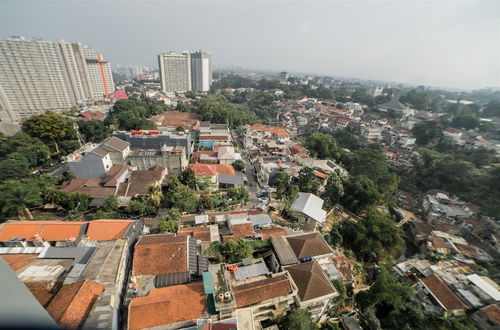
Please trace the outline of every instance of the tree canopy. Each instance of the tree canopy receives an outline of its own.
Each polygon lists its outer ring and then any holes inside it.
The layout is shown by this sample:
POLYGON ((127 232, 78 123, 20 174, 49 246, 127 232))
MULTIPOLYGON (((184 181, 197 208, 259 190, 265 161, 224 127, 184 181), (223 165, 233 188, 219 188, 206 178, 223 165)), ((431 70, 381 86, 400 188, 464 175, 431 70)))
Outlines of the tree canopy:
POLYGON ((72 140, 76 138, 76 132, 73 127, 73 123, 68 119, 59 114, 49 112, 37 116, 33 116, 24 121, 23 126, 23 130, 33 137, 38 137, 44 141, 53 143, 56 151, 59 152, 59 143, 66 140, 72 140))
POLYGON ((343 246, 352 250, 358 259, 370 262, 376 262, 391 254, 393 251, 402 247, 404 242, 401 229, 395 225, 395 223, 382 213, 371 207, 363 214, 363 218, 356 221, 350 220, 343 223, 339 230, 343 240, 343 246))

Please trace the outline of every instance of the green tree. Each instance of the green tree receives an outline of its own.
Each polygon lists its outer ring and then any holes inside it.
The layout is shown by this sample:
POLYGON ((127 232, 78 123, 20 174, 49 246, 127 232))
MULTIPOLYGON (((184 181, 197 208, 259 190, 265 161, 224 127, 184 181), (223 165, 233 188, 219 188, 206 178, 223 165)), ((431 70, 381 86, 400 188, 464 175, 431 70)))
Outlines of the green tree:
POLYGON ((8 159, 0 160, 0 182, 11 179, 19 179, 24 177, 28 175, 29 173, 27 160, 23 156, 23 159, 8 159))
POLYGON ((158 228, 160 231, 161 232, 167 232, 176 233, 178 229, 179 226, 177 222, 168 218, 163 218, 165 219, 161 219, 158 224, 158 228))
POLYGON ((102 121, 98 120, 90 120, 86 121, 78 121, 79 131, 83 138, 87 142, 96 142, 94 143, 100 142, 110 135, 110 130, 102 121))
POLYGON ((282 171, 276 175, 274 182, 275 187, 276 186, 278 199, 282 199, 284 196, 287 189, 289 185, 290 181, 289 175, 286 172, 282 171))
POLYGON ((476 129, 479 125, 479 119, 477 115, 472 112, 468 111, 462 111, 461 113, 457 115, 452 119, 451 124, 453 127, 466 129, 467 130, 476 129))
POLYGON ((245 162, 239 159, 233 162, 232 165, 236 171, 243 171, 245 168, 245 162))
POLYGON ((340 200, 344 196, 345 192, 344 188, 345 180, 338 171, 334 171, 336 172, 331 173, 327 181, 325 188, 324 199, 332 206, 336 205, 340 200))
POLYGON ((139 199, 130 202, 128 206, 129 210, 132 214, 141 215, 152 215, 157 213, 157 209, 154 205, 150 205, 143 201, 139 199))
POLYGON ((341 151, 338 146, 336 140, 331 135, 323 133, 314 133, 309 135, 306 141, 305 146, 313 155, 320 159, 330 159, 339 160, 341 157, 341 151))
POLYGON ((325 235, 325 239, 329 245, 335 248, 341 246, 343 241, 342 235, 340 233, 337 227, 332 227, 331 231, 327 234, 325 235))
POLYGON ((295 183, 300 189, 300 191, 305 192, 314 193, 318 191, 319 185, 318 180, 317 180, 313 169, 309 167, 303 167, 299 172, 297 178, 295 179, 295 183))
POLYGON ((393 193, 397 190, 399 182, 397 176, 391 173, 390 172, 386 157, 378 146, 371 146, 373 147, 364 148, 357 150, 352 153, 348 167, 350 175, 355 176, 363 175, 371 179, 378 189, 383 195, 387 195, 393 193))
POLYGON ((247 188, 243 186, 244 187, 236 188, 231 188, 227 190, 228 197, 234 201, 239 201, 237 202, 245 203, 248 201, 249 195, 247 188))
POLYGON ((28 118, 23 124, 23 129, 29 134, 34 137, 38 137, 43 140, 48 142, 52 142, 57 153, 60 153, 58 143, 65 140, 69 140, 77 136, 71 121, 56 113, 49 112, 44 114, 28 118))
POLYGON ((362 211, 369 206, 374 205, 379 201, 380 195, 375 185, 372 180, 367 177, 363 175, 359 175, 350 178, 345 187, 345 193, 341 201, 342 205, 353 212, 357 213, 362 211))
POLYGON ((15 180, 9 180, 0 185, 0 194, 1 212, 4 217, 15 215, 22 221, 26 215, 31 219, 34 219, 29 209, 29 208, 42 205, 43 201, 40 191, 29 186, 22 182, 15 180))
POLYGON ((90 195, 86 194, 68 192, 61 190, 53 189, 46 192, 46 196, 45 198, 47 202, 52 203, 56 205, 60 208, 68 212, 73 210, 80 212, 86 211, 89 205, 91 200, 90 195))
POLYGON ((168 182, 167 203, 169 207, 173 207, 177 208, 180 212, 195 213, 197 212, 200 203, 200 199, 198 195, 194 190, 190 189, 186 186, 179 182, 178 178, 170 178, 168 182))
POLYGON ((443 131, 442 133, 443 128, 438 122, 434 121, 426 121, 417 124, 412 128, 412 132, 416 139, 416 143, 421 146, 425 146, 433 141, 438 140, 443 136, 443 131))
POLYGON ((382 330, 381 326, 380 321, 377 317, 372 307, 368 307, 361 313, 360 314, 360 324, 362 327, 362 329, 369 330, 382 330))
POLYGON ((109 212, 113 212, 117 211, 120 205, 120 202, 117 196, 115 195, 110 195, 105 199, 103 207, 104 209, 105 210, 109 212))
POLYGON ((161 186, 157 186, 152 184, 148 186, 147 195, 145 199, 145 202, 150 205, 154 206, 155 208, 159 207, 163 199, 163 194, 161 188, 161 186))
POLYGON ((106 219, 107 217, 107 213, 105 211, 101 210, 97 210, 93 216, 93 219, 106 219))
POLYGON ((225 243, 221 245, 221 251, 227 263, 235 263, 239 262, 243 259, 248 258, 253 258, 253 249, 252 245, 248 242, 242 239, 235 240, 231 239, 225 243))
POLYGON ((486 117, 500 117, 500 101, 491 100, 485 107, 484 107, 482 115, 486 117))
POLYGON ((342 306, 346 300, 347 298, 347 289, 345 285, 342 280, 338 279, 334 279, 333 281, 332 279, 332 283, 336 289, 339 294, 338 296, 332 299, 331 303, 335 306, 342 306))
POLYGON ((206 256, 211 260, 217 263, 223 262, 224 260, 224 256, 222 255, 221 248, 222 243, 218 242, 220 241, 216 241, 211 243, 209 247, 204 251, 205 256, 206 256))
POLYGON ((194 172, 191 168, 187 168, 181 172, 179 176, 179 181, 186 186, 191 189, 196 189, 197 187, 197 181, 196 176, 194 172))
POLYGON ((293 308, 285 317, 283 321, 282 328, 286 329, 309 330, 313 330, 318 329, 317 325, 313 322, 310 311, 306 309, 297 308, 293 308))
POLYGON ((353 251, 358 259, 370 262, 376 262, 389 255, 396 250, 400 249, 404 244, 402 230, 383 214, 372 208, 363 213, 364 218, 357 221, 347 221, 343 223, 339 230, 343 240, 343 246, 353 251))
MULTIPOLYGON (((380 267, 374 283, 369 290, 360 292, 356 296, 356 301, 363 311, 373 308, 382 328, 393 329, 418 329, 427 328, 429 325, 421 304, 415 300, 415 292, 412 288, 398 282, 390 272, 390 265, 385 264, 380 267)), ((371 315, 372 323, 376 326, 376 322, 371 315)))

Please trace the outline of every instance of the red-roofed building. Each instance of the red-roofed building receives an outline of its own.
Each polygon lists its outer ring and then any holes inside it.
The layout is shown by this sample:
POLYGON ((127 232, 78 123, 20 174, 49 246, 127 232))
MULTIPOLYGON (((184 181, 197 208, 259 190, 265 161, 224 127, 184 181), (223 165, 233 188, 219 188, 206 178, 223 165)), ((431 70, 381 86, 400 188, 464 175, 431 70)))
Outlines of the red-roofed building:
POLYGON ((256 131, 262 131, 270 133, 278 138, 283 139, 288 139, 289 135, 286 129, 281 127, 272 126, 266 125, 254 125, 250 126, 250 129, 256 131))
POLYGON ((90 240, 110 240, 123 239, 127 234, 130 228, 134 223, 139 225, 139 222, 134 220, 107 219, 106 219, 96 220, 90 221, 88 227, 86 235, 90 240))
POLYGON ((105 285, 90 281, 82 281, 71 285, 63 286, 49 304, 47 308, 48 312, 61 328, 66 329, 77 329, 81 327, 91 310, 93 305, 100 293, 104 291, 105 285))
POLYGON ((157 235, 147 235, 141 237, 135 246, 132 270, 133 275, 152 275, 187 272, 190 271, 189 266, 189 236, 176 236, 165 234, 159 234, 157 235))
POLYGON ((420 280, 427 292, 429 292, 434 299, 445 311, 458 312, 464 311, 468 308, 462 301, 447 285, 442 279, 442 278, 435 274, 434 274, 420 280))
POLYGON ((72 246, 76 246, 80 240, 81 236, 86 232, 88 222, 49 221, 18 221, 4 224, 0 231, 0 245, 5 246, 42 246, 57 242, 61 243, 66 241, 66 245, 72 246))
POLYGON ((126 92, 119 90, 118 90, 113 93, 113 99, 117 100, 120 99, 127 99, 128 97, 126 92))
POLYGON ((183 328, 189 326, 196 325, 195 319, 205 317, 206 299, 202 282, 195 282, 193 283, 171 286, 151 290, 148 296, 133 298, 128 308, 128 327, 130 330, 151 328, 170 325, 174 328, 183 328))
POLYGON ((96 111, 86 110, 88 111, 84 111, 78 114, 76 118, 78 120, 88 121, 89 120, 103 120, 106 116, 102 112, 96 111))
POLYGON ((230 226, 230 227, 232 234, 228 235, 223 235, 222 237, 224 242, 227 242, 229 240, 236 240, 239 238, 251 238, 255 236, 255 231, 254 233, 253 225, 250 221, 246 223, 234 224, 230 226))
POLYGON ((282 236, 286 235, 286 231, 282 228, 265 228, 257 232, 257 234, 260 234, 263 240, 265 240, 271 237, 276 236, 282 236))

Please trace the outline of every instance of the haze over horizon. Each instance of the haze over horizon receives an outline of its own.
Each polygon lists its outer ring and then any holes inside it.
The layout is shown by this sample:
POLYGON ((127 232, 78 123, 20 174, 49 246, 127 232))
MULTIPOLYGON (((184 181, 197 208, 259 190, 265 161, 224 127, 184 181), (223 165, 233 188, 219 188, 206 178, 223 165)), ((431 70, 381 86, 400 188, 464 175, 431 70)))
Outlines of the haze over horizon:
POLYGON ((237 67, 259 70, 300 72, 456 88, 476 89, 491 86, 500 87, 500 2, 486 1, 453 2, 449 1, 350 1, 275 1, 271 2, 251 1, 240 2, 230 1, 89 1, 25 1, 5 0, 0 3, 0 37, 20 35, 30 38, 35 37, 47 40, 64 39, 71 42, 78 41, 96 49, 114 64, 139 64, 157 66, 157 55, 163 52, 201 49, 212 52, 215 67, 237 67))

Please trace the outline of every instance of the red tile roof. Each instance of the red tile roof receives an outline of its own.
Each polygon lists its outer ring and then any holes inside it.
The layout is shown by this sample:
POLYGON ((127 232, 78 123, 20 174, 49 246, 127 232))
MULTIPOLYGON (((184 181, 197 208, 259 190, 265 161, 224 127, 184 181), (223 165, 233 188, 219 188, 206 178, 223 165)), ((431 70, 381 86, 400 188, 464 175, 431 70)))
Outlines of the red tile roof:
POLYGON ((84 121, 89 120, 102 120, 105 116, 104 114, 98 111, 94 111, 88 110, 78 114, 77 118, 84 121))
POLYGON ((260 303, 270 299, 288 295, 292 290, 289 280, 285 275, 275 277, 253 282, 233 287, 238 308, 246 307, 260 303))
POLYGON ((70 329, 76 329, 83 325, 84 322, 91 310, 95 301, 100 293, 104 291, 105 285, 90 281, 82 281, 71 285, 65 286, 60 289, 52 300, 47 308, 47 311, 60 327, 70 329))
POLYGON ((262 239, 264 239, 264 240, 274 236, 281 236, 286 235, 286 231, 282 228, 265 228, 258 232, 259 233, 262 235, 262 239))
POLYGON ((56 294, 52 289, 52 283, 48 282, 29 282, 23 284, 29 289, 32 294, 45 309, 50 303, 56 294))
POLYGON ((253 224, 251 222, 249 223, 245 223, 232 225, 231 228, 232 234, 230 235, 224 235, 223 237, 223 241, 225 242, 232 239, 235 240, 239 238, 252 237, 256 236, 253 228, 253 224))
POLYGON ((197 319, 202 317, 206 308, 205 297, 202 281, 187 284, 171 286, 158 289, 151 290, 148 296, 133 298, 129 306, 128 327, 131 330, 149 328, 191 320, 197 319))
POLYGON ((118 90, 113 93, 113 99, 127 99, 127 93, 123 91, 119 90, 118 90))
POLYGON ((494 304, 481 308, 481 310, 499 325, 500 325, 500 307, 497 305, 494 304))
POLYGON ((127 232, 129 227, 135 220, 106 219, 101 219, 99 220, 94 220, 89 222, 89 224, 86 235, 89 239, 94 240, 114 240, 123 238, 127 232))
POLYGON ((198 163, 194 164, 189 164, 188 167, 192 169, 195 173, 196 175, 203 176, 212 176, 218 174, 220 174, 234 176, 236 173, 233 166, 232 165, 222 164, 201 164, 198 163))
POLYGON ((51 221, 19 221, 21 222, 6 223, 0 231, 0 241, 7 241, 14 237, 19 238, 23 238, 29 241, 38 240, 34 235, 39 235, 39 238, 47 241, 74 241, 79 237, 83 226, 86 226, 87 222, 52 221, 51 221))
POLYGON ((265 125, 253 125, 250 128, 251 130, 255 130, 268 132, 273 134, 280 138, 285 138, 289 137, 289 135, 285 128, 265 125))
POLYGON ((105 198, 110 195, 114 195, 116 188, 114 187, 105 187, 101 186, 102 179, 81 178, 75 178, 68 182, 64 182, 61 186, 61 190, 69 192, 76 192, 80 193, 89 194, 93 198, 105 198))
POLYGON ((319 171, 314 170, 313 173, 315 176, 321 179, 326 179, 330 176, 327 174, 323 173, 319 171))
POLYGON ((432 295, 444 309, 448 311, 459 310, 464 310, 468 308, 460 299, 446 284, 438 275, 433 274, 421 280, 424 285, 430 291, 432 295))
POLYGON ((167 234, 152 235, 142 236, 137 243, 135 247, 132 271, 134 275, 151 275, 164 274, 189 271, 188 264, 188 236, 175 236, 167 234))
POLYGON ((189 164, 188 168, 192 169, 196 176, 215 176, 217 173, 215 168, 209 165, 212 165, 210 164, 189 164))
POLYGON ((210 229, 209 227, 192 227, 190 228, 182 228, 178 230, 177 234, 180 235, 185 235, 190 236, 197 240, 208 242, 212 241, 211 240, 210 229))
POLYGON ((1 255, 1 256, 7 263, 14 272, 27 266, 33 262, 37 260, 38 254, 4 254, 6 255, 1 255))

